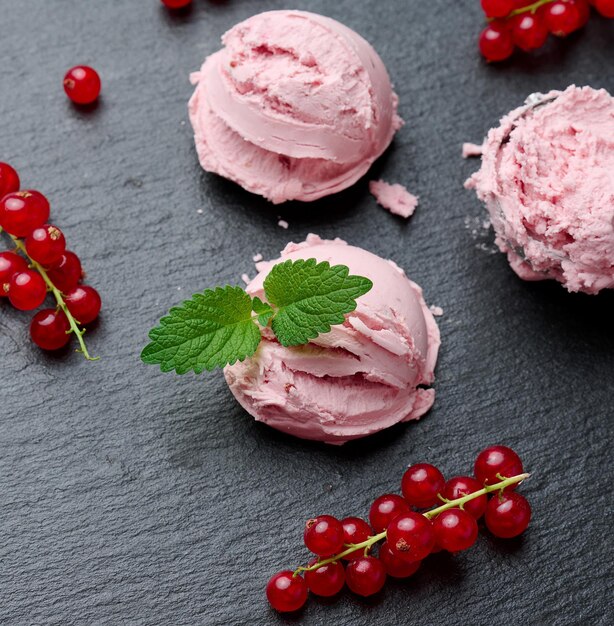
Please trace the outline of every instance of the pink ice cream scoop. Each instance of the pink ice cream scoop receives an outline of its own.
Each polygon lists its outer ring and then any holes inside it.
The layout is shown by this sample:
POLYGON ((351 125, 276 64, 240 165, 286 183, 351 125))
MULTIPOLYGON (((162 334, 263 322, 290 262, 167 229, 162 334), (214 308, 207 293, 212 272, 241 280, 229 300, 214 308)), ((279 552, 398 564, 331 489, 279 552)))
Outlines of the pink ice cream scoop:
POLYGON ((206 59, 200 71, 192 74, 191 81, 197 86, 189 104, 190 119, 194 130, 196 147, 203 168, 233 180, 249 191, 262 195, 275 203, 293 200, 311 201, 346 188, 362 177, 388 146, 402 121, 396 114, 398 100, 382 61, 370 44, 352 30, 329 18, 308 12, 284 10, 261 13, 235 26, 222 37, 224 48, 206 59))
POLYGON ((310 234, 304 243, 289 243, 277 261, 258 263, 259 273, 246 289, 251 295, 263 297, 263 282, 273 264, 290 259, 315 259, 348 266, 351 273, 367 277, 373 281, 372 290, 358 299, 356 310, 348 315, 344 324, 302 346, 283 348, 269 331, 253 357, 225 368, 226 379, 233 394, 245 409, 258 420, 284 432, 304 438, 338 444, 374 433, 397 423, 419 418, 431 408, 436 393, 431 388, 440 340, 438 327, 423 298, 420 287, 408 279, 397 265, 362 249, 348 245, 338 238, 331 242, 310 234))
POLYGON ((535 94, 528 99, 526 105, 513 111, 502 119, 499 127, 491 130, 484 144, 481 169, 466 182, 466 187, 473 188, 488 208, 499 248, 506 253, 513 269, 522 278, 528 280, 555 279, 569 290, 595 294, 603 289, 614 288, 614 98, 605 90, 571 86, 562 92, 554 91, 546 95, 535 94))

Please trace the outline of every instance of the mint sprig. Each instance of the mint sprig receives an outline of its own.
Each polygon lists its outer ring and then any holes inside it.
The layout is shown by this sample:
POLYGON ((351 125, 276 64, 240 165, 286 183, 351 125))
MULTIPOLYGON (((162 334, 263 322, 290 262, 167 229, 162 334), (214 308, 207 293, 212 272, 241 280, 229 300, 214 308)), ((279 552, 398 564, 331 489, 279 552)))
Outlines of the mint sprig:
POLYGON ((372 288, 372 282, 365 277, 350 275, 348 267, 343 265, 332 266, 327 262, 318 263, 316 259, 283 262, 274 266, 264 281, 265 302, 257 297, 253 298, 241 288, 228 286, 199 293, 171 310, 149 334, 150 342, 142 351, 141 358, 145 363, 159 365, 162 371, 176 371, 179 375, 191 371, 198 373, 235 363, 255 354, 261 339, 262 328, 270 324, 273 332, 283 346, 294 346, 304 344, 321 334, 329 332, 332 326, 343 323, 345 315, 356 309, 356 300, 372 288))

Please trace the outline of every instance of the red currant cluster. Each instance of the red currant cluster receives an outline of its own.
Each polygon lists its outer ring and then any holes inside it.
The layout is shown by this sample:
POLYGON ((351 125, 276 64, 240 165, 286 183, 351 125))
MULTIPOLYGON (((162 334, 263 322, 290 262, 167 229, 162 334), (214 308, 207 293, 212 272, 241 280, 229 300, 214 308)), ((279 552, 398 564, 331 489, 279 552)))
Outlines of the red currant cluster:
POLYGON ((590 4, 604 17, 614 18, 614 0, 481 0, 481 4, 490 24, 480 33, 479 46, 482 55, 489 61, 501 61, 509 57, 517 47, 525 51, 537 49, 544 45, 550 33, 557 36, 564 37, 584 26, 590 17, 590 4))
POLYGON ((60 229, 48 223, 50 208, 49 202, 43 194, 34 190, 20 190, 20 180, 18 174, 9 164, 0 163, 0 231, 5 230, 15 245, 16 251, 0 251, 0 297, 6 297, 14 307, 20 310, 33 310, 42 305, 49 290, 54 295, 57 305, 55 309, 43 309, 34 315, 30 328, 31 337, 38 346, 47 350, 59 349, 68 343, 72 333, 77 336, 85 358, 91 359, 83 341, 84 330, 80 327, 95 320, 101 308, 101 300, 97 291, 90 286, 80 284, 82 277, 81 263, 77 255, 67 250, 64 235, 60 229))
POLYGON ((483 515, 487 529, 498 538, 511 538, 520 535, 527 528, 531 515, 530 505, 524 497, 513 491, 526 477, 520 458, 512 449, 504 446, 492 446, 482 451, 475 461, 474 476, 455 476, 446 482, 440 470, 430 464, 422 463, 409 467, 402 479, 401 488, 403 495, 385 494, 374 500, 369 512, 369 523, 355 516, 340 520, 324 514, 308 521, 304 531, 304 542, 307 548, 316 555, 306 566, 277 573, 267 582, 266 595, 273 608, 281 612, 297 611, 305 604, 309 591, 319 596, 329 597, 338 594, 346 583, 350 591, 365 597, 380 592, 388 575, 397 578, 407 578, 419 569, 422 560, 430 554, 444 550, 454 553, 469 549, 478 537, 478 521, 483 515), (383 540, 378 557, 370 554, 374 545, 383 540), (425 512, 416 512, 435 506, 440 501, 443 505, 425 512), (488 493, 495 494, 488 500, 488 493), (341 561, 348 561, 345 568, 341 561))

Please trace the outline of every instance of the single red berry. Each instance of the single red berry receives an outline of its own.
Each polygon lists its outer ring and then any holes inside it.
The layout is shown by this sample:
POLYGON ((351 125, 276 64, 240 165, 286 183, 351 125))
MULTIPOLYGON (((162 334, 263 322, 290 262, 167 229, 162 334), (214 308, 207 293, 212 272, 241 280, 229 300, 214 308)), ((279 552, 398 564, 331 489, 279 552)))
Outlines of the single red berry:
POLYGON ((42 304, 45 299, 47 291, 46 285, 39 273, 33 270, 24 270, 13 275, 10 281, 8 294, 9 300, 14 307, 20 310, 32 310, 37 308, 42 304))
POLYGON ((595 0, 594 5, 597 11, 603 16, 607 18, 614 18, 614 0, 595 0))
POLYGON ((443 475, 435 466, 425 463, 421 463, 410 466, 406 471, 403 476, 401 484, 403 495, 409 504, 418 508, 426 508, 435 505, 438 501, 438 495, 443 489, 445 482, 443 475))
POLYGON ((333 517, 328 515, 321 515, 306 522, 304 533, 304 541, 307 548, 315 554, 322 557, 326 557, 334 555, 343 550, 344 536, 343 526, 340 521, 333 517))
POLYGON ((421 561, 409 561, 393 553, 388 544, 388 542, 384 542, 379 549, 379 557, 383 564, 388 575, 397 578, 406 578, 417 572, 421 564, 421 561))
POLYGON ((101 88, 101 82, 98 73, 92 68, 88 66, 75 66, 66 73, 63 83, 65 92, 71 101, 77 104, 91 104, 98 98, 101 88))
POLYGON ((347 585, 352 592, 365 597, 373 595, 381 590, 385 583, 386 577, 386 572, 383 563, 377 558, 370 556, 364 556, 350 562, 346 569, 346 579, 347 585))
POLYGON ((437 545, 446 550, 453 553, 465 550, 472 546, 476 541, 478 533, 478 527, 475 518, 464 510, 453 508, 440 513, 433 522, 433 528, 435 533, 437 545))
POLYGON ((65 251, 58 260, 47 271, 47 275, 53 283, 60 291, 65 293, 75 288, 79 283, 83 276, 81 263, 79 257, 71 251, 65 251))
POLYGON ((492 18, 502 18, 508 16, 510 12, 514 9, 514 0, 481 0, 481 5, 483 10, 487 17, 492 18))
MULTIPOLYGON (((325 565, 313 570, 305 572, 305 580, 310 591, 319 596, 330 597, 335 595, 340 592, 345 583, 345 571, 343 565, 338 562, 325 565)), ((309 566, 313 565, 317 562, 317 558, 310 561, 309 566)))
MULTIPOLYGON (((499 445, 487 448, 480 453, 475 462, 474 469, 474 473, 479 483, 486 485, 492 485, 501 481, 500 476, 507 478, 518 475, 523 473, 523 466, 519 456, 509 447, 499 445)), ((506 491, 515 489, 517 485, 513 485, 506 488, 506 491)))
POLYGON ((485 515, 486 526, 495 537, 505 538, 512 538, 521 534, 528 526, 531 516, 531 508, 527 500, 519 494, 513 492, 494 495, 489 501, 485 515))
POLYGON ((562 37, 568 35, 582 26, 582 16, 576 5, 570 2, 560 0, 546 5, 543 11, 545 22, 548 29, 552 34, 562 37))
POLYGON ((178 9, 186 7, 191 4, 192 0, 160 0, 167 8, 172 9, 178 9))
POLYGON ((410 561, 414 561, 423 560, 431 551, 435 542, 435 536, 432 524, 424 515, 414 512, 409 512, 394 519, 387 527, 387 540, 390 549, 395 555, 410 561))
MULTIPOLYGON (((477 480, 471 477, 461 476, 457 476, 448 480, 444 487, 442 495, 448 500, 456 500, 471 493, 481 490, 483 487, 477 480)), ((478 520, 485 512, 488 501, 487 496, 484 494, 473 499, 463 504, 464 510, 478 520)))
POLYGON ((544 21, 539 14, 534 14, 526 13, 515 16, 512 20, 512 36, 515 45, 525 51, 529 51, 537 49, 544 45, 548 36, 548 29, 544 21))
POLYGON ((49 266, 59 261, 66 248, 65 238, 61 230, 54 225, 46 224, 38 228, 34 229, 26 239, 25 244, 27 252, 30 258, 44 266, 49 266))
POLYGON ((274 609, 280 612, 291 612, 299 609, 306 603, 308 592, 307 584, 301 575, 295 576, 292 571, 287 570, 275 574, 269 581, 266 588, 266 594, 269 602, 274 609))
POLYGON ((0 201, 0 226, 10 234, 19 237, 26 237, 36 228, 44 224, 49 216, 49 204, 46 198, 39 192, 32 190, 23 190, 5 195, 0 201))
POLYGON ((101 299, 97 291, 93 287, 86 285, 78 286, 66 293, 64 299, 69 311, 76 320, 82 325, 87 324, 93 321, 97 318, 101 308, 101 299))
POLYGON ((70 334, 68 334, 70 327, 68 320, 63 311, 54 309, 43 309, 35 314, 30 325, 30 334, 32 339, 36 345, 45 350, 56 350, 66 345, 70 340, 70 334))
MULTIPOLYGON (((341 522, 344 534, 344 544, 358 544, 367 540, 373 533, 372 529, 367 522, 357 517, 349 517, 342 520, 341 522)), ((364 553, 364 549, 358 549, 344 557, 345 560, 352 560, 361 557, 364 553)))
POLYGON ((376 499, 371 506, 369 513, 369 519, 371 526, 376 533, 379 533, 386 529, 393 519, 402 514, 410 512, 410 508, 406 500, 400 496, 395 494, 385 494, 376 499))
POLYGON ((18 174, 14 168, 10 165, 8 163, 0 162, 0 198, 4 197, 6 194, 18 191, 20 186, 20 180, 18 174))
POLYGON ((501 61, 508 58, 513 53, 514 47, 512 36, 505 27, 495 23, 491 23, 481 33, 479 39, 479 47, 481 54, 485 57, 487 61, 501 61))
POLYGON ((8 297, 9 288, 11 279, 16 273, 24 271, 28 269, 28 265, 24 258, 17 254, 9 251, 0 252, 0 297, 8 297))

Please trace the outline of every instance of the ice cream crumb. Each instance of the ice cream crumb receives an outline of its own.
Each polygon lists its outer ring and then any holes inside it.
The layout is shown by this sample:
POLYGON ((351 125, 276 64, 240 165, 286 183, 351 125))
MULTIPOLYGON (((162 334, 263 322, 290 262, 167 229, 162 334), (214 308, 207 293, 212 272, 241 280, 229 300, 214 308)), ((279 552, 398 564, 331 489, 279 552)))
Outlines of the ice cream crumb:
POLYGON ((284 229, 288 229, 289 225, 289 224, 286 220, 280 219, 279 218, 278 225, 278 226, 284 229))
POLYGON ((388 210, 393 214, 408 218, 413 214, 418 204, 418 198, 412 194, 403 186, 399 184, 389 184, 382 180, 369 182, 369 188, 370 192, 381 206, 388 210))
POLYGON ((255 264, 263 260, 263 258, 262 254, 258 253, 252 257, 255 264))
POLYGON ((430 312, 435 316, 441 316, 445 313, 441 307, 435 305, 431 305, 429 308, 430 312))
POLYGON ((468 143, 463 143, 462 150, 462 154, 463 158, 478 157, 482 155, 483 147, 477 144, 466 142, 468 143))
POLYGON ((250 283, 251 281, 251 280, 247 273, 243 273, 241 277, 242 280, 246 285, 250 283))

